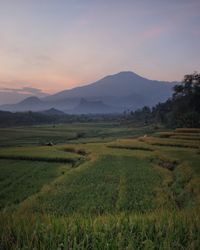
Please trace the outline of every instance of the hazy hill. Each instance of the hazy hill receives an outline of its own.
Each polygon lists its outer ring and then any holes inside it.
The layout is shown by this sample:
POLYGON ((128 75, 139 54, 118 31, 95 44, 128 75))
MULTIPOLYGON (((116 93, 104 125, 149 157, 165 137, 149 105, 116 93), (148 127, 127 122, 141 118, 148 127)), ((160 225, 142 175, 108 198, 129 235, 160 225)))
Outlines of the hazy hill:
POLYGON ((25 99, 32 96, 37 96, 38 98, 42 98, 48 95, 49 94, 44 93, 39 89, 33 88, 23 87, 25 88, 13 89, 8 89, 10 88, 4 89, 6 90, 0 88, 0 105, 10 104, 14 104, 20 102, 25 99))
POLYGON ((101 101, 89 101, 83 98, 79 101, 81 102, 73 109, 69 111, 70 113, 79 114, 88 114, 92 113, 96 114, 105 113, 111 113, 116 112, 116 110, 109 106, 105 104, 101 101))
POLYGON ((41 109, 42 108, 44 109, 46 105, 42 100, 37 97, 33 96, 31 96, 16 104, 6 105, 2 105, 1 108, 3 110, 7 110, 15 112, 16 111, 37 111, 41 109))
POLYGON ((65 113, 59 110, 54 108, 50 108, 50 109, 39 112, 46 115, 65 115, 65 113))
POLYGON ((72 113, 78 110, 83 110, 80 112, 97 113, 107 111, 113 112, 113 110, 120 112, 128 108, 134 110, 147 105, 151 106, 164 101, 171 96, 174 83, 165 82, 161 81, 149 80, 138 75, 132 72, 120 72, 118 74, 107 76, 93 83, 61 92, 41 99, 34 97, 30 97, 15 105, 5 105, 0 109, 15 111, 20 111, 31 110, 36 111, 53 108, 72 113), (82 98, 91 103, 84 104, 84 108, 79 106, 82 98))

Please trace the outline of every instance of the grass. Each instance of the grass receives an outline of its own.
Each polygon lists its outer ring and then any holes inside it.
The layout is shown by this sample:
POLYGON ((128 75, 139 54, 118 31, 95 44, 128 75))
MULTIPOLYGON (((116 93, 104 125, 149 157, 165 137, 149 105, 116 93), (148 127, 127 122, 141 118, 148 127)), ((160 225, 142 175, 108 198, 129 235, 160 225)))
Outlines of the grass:
POLYGON ((163 138, 149 137, 145 137, 147 138, 140 138, 140 142, 141 141, 145 142, 151 145, 161 146, 178 147, 185 148, 189 148, 198 149, 200 147, 200 143, 199 141, 195 141, 181 140, 173 138, 165 138, 163 141, 163 138))
POLYGON ((191 133, 196 133, 200 134, 200 129, 198 128, 179 128, 175 130, 175 132, 182 133, 188 133, 186 134, 191 133))
POLYGON ((149 151, 153 151, 153 149, 148 148, 144 147, 130 146, 125 146, 115 145, 111 145, 107 147, 110 147, 108 148, 120 149, 135 150, 149 151))
MULTIPOLYGON (((159 173, 146 161, 138 158, 126 157, 104 156, 93 163, 86 164, 81 171, 78 169, 68 172, 61 182, 57 182, 48 189, 38 195, 31 203, 30 211, 46 211, 47 213, 63 215, 72 213, 91 214, 99 215, 104 214, 113 213, 121 211, 126 212, 141 212, 150 211, 156 206, 153 202, 154 194, 154 188, 158 185, 161 180, 159 173)), ((23 210, 27 211, 29 208, 26 203, 23 210)))
POLYGON ((200 194, 199 141, 194 139, 199 132, 195 129, 181 129, 177 131, 158 132, 154 134, 151 127, 139 128, 126 127, 118 124, 113 125, 109 124, 89 124, 61 125, 54 128, 47 126, 12 129, 12 133, 4 129, 4 139, 0 143, 5 146, 0 149, 0 207, 0 249, 160 249, 199 249, 200 241, 200 218, 199 214, 200 194), (49 141, 55 136, 59 144, 52 147, 37 145, 34 140, 41 134, 49 141), (17 139, 16 131, 24 135, 21 139, 17 139), (63 143, 64 139, 71 136, 67 142, 63 143), (5 144, 7 132, 8 139, 5 144))
POLYGON ((79 160, 83 157, 82 156, 76 152, 68 152, 64 151, 62 147, 56 146, 52 147, 44 146, 37 146, 39 147, 34 146, 30 146, 28 147, 14 147, 4 148, 0 149, 0 159, 8 159, 19 160, 34 161, 55 162, 66 163, 70 163, 74 164, 79 160))
POLYGON ((200 144, 200 132, 199 132, 200 130, 196 129, 176 129, 175 131, 171 132, 162 132, 156 133, 157 137, 164 138, 178 139, 187 140, 199 141, 200 144))
POLYGON ((2 226, 0 233, 2 235, 0 245, 1 249, 9 250, 20 249, 122 249, 141 249, 198 249, 200 244, 198 236, 200 232, 199 225, 199 217, 197 213, 186 214, 180 213, 170 213, 162 212, 151 213, 147 215, 126 215, 122 214, 99 216, 94 218, 90 218, 79 215, 72 217, 38 216, 34 215, 30 217, 6 215, 0 215, 0 221, 2 226))
POLYGON ((71 166, 69 165, 63 165, 61 169, 60 164, 52 163, 51 164, 43 162, 31 162, 11 160, 0 160, 0 173, 1 171, 0 180, 0 209, 10 208, 11 207, 18 204, 27 198, 35 193, 39 192, 43 185, 51 182, 65 171, 71 166))
POLYGON ((130 136, 132 137, 136 137, 140 134, 141 135, 145 134, 152 133, 152 127, 137 128, 130 126, 121 126, 120 123, 109 123, 77 123, 61 125, 51 126, 20 127, 16 128, 10 128, 8 129, 4 128, 0 128, 0 145, 5 147, 10 146, 17 146, 36 145, 42 145, 51 141, 55 143, 55 144, 60 143, 70 144, 73 143, 102 142, 113 141, 113 139, 130 136))

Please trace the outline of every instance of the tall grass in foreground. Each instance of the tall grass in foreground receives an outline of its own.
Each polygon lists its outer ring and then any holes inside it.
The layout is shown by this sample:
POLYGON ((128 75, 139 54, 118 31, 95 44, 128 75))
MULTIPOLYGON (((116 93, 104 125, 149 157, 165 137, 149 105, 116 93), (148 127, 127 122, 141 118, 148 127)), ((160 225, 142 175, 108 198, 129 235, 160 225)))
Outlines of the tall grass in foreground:
MULTIPOLYGON (((200 248, 200 215, 199 211, 200 199, 200 170, 199 166, 200 158, 198 141, 189 141, 171 138, 165 138, 165 133, 163 137, 141 137, 137 140, 127 139, 121 139, 108 144, 104 143, 91 143, 71 145, 63 145, 51 147, 21 147, 0 149, 0 156, 8 156, 9 160, 0 159, 0 209, 2 205, 0 216, 0 250, 28 249, 41 250, 97 249, 101 250, 108 249, 138 249, 195 250, 200 248), (62 164, 67 158, 76 160, 78 166, 74 167, 70 164, 62 164), (18 157, 30 157, 26 162, 25 159, 10 160, 11 156, 18 157), (37 157, 47 159, 48 162, 34 161, 37 157), (61 162, 52 162, 58 158, 62 158, 61 162)), ((187 137, 193 137, 196 133, 188 133, 187 137)))
POLYGON ((189 249, 199 249, 200 243, 200 220, 196 213, 188 213, 184 212, 176 213, 165 212, 161 212, 141 215, 131 215, 125 216, 125 214, 108 215, 95 217, 85 217, 81 215, 75 215, 68 217, 59 217, 43 215, 38 216, 34 215, 29 216, 4 214, 0 214, 0 233, 1 237, 0 249, 10 250, 15 249, 101 249, 189 249))

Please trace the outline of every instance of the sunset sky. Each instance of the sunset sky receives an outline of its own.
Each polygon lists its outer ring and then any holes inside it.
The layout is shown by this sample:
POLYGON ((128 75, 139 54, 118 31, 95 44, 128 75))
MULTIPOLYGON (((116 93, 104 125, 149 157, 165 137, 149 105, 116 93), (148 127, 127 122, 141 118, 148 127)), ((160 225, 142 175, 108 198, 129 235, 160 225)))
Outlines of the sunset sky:
POLYGON ((25 92, 29 90, 51 93, 92 82, 106 75, 128 70, 150 79, 165 80, 181 80, 184 74, 200 70, 200 0, 194 0, 0 0, 0 91, 8 91, 8 89, 18 89, 25 92))

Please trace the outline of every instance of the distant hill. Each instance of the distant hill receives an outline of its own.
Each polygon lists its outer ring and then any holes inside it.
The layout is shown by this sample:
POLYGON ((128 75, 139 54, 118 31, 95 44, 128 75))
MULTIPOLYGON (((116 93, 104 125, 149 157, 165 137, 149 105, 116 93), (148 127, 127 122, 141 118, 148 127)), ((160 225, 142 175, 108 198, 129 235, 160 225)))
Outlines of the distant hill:
POLYGON ((65 115, 65 113, 57 109, 53 108, 43 111, 39 112, 46 115, 57 115, 62 116, 60 115, 65 115))
POLYGON ((35 111, 41 111, 47 109, 54 108, 65 112, 74 113, 78 112, 95 113, 111 111, 116 112, 121 112, 127 108, 135 110, 146 105, 151 106, 164 101, 172 95, 172 87, 176 84, 174 83, 166 82, 146 79, 132 72, 127 71, 105 77, 93 83, 54 94, 41 99, 34 97, 30 97, 21 102, 14 105, 5 105, 0 107, 1 110, 20 111, 26 111, 30 110, 35 111), (87 103, 81 103, 84 99, 87 103))
POLYGON ((37 111, 41 109, 41 107, 45 108, 46 104, 40 99, 38 97, 32 96, 31 96, 16 104, 6 105, 2 105, 1 108, 3 110, 8 110, 13 112, 20 111, 37 111))
POLYGON ((73 109, 69 111, 70 113, 77 114, 95 114, 108 113, 112 113, 116 111, 111 107, 107 105, 106 105, 101 101, 89 101, 83 98, 79 101, 81 102, 73 109))
POLYGON ((14 104, 20 102, 25 99, 31 96, 35 95, 39 98, 42 98, 48 95, 48 94, 42 92, 38 89, 32 88, 27 88, 25 87, 21 89, 8 89, 10 88, 4 89, 0 89, 0 105, 10 104, 14 104))

